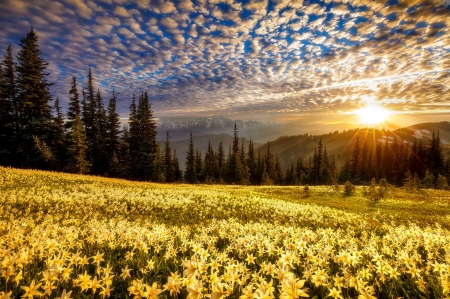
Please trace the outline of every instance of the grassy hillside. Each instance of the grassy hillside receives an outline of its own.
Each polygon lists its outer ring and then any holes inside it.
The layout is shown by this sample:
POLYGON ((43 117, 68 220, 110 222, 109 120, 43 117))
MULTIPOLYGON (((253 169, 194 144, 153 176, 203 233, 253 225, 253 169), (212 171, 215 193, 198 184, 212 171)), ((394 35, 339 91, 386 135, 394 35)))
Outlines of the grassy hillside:
POLYGON ((274 298, 297 298, 302 295, 321 298, 334 294, 347 298, 386 298, 399 297, 422 298, 441 298, 448 295, 450 225, 450 192, 431 190, 411 193, 392 188, 384 200, 374 203, 363 197, 363 189, 358 189, 354 196, 348 197, 327 187, 311 187, 311 197, 303 197, 302 187, 259 187, 204 185, 166 185, 37 171, 0 168, 0 265, 3 277, 0 281, 0 295, 12 298, 42 296, 51 299, 69 294, 69 298, 179 298, 200 299, 207 296, 212 299, 229 298, 251 299, 274 298))
MULTIPOLYGON (((348 156, 349 157, 353 148, 355 141, 358 137, 361 143, 367 141, 369 148, 373 148, 378 142, 387 140, 392 141, 395 137, 399 140, 404 140, 404 142, 413 143, 415 139, 422 140, 423 145, 428 145, 434 130, 437 134, 438 129, 439 131, 445 156, 450 155, 450 122, 442 122, 438 123, 425 123, 399 129, 394 131, 367 129, 358 129, 341 132, 337 132, 320 135, 310 135, 284 136, 270 142, 270 148, 273 153, 279 153, 280 158, 285 168, 289 167, 291 163, 296 161, 298 155, 308 158, 312 156, 320 138, 328 151, 335 159, 339 167, 348 156)), ((262 145, 260 148, 262 152, 267 150, 267 145, 262 145)))

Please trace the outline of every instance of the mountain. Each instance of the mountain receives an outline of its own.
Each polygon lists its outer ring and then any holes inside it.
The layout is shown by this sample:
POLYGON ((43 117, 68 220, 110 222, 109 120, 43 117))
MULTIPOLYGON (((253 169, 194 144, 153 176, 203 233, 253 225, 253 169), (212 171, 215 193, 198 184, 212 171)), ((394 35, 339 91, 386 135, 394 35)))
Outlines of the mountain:
MULTIPOLYGON (((421 140, 424 145, 428 145, 433 133, 437 134, 438 130, 443 147, 445 156, 450 154, 450 122, 440 122, 438 123, 424 123, 398 129, 393 131, 385 130, 377 130, 369 128, 352 130, 318 135, 311 135, 307 134, 301 135, 280 137, 270 143, 270 149, 272 153, 278 153, 284 169, 288 167, 300 156, 308 159, 313 156, 315 148, 320 140, 327 149, 327 151, 336 161, 339 167, 350 155, 357 137, 362 145, 366 140, 370 149, 380 142, 394 142, 395 137, 400 142, 412 144, 416 139, 418 143, 421 140)), ((264 153, 267 149, 267 143, 258 148, 264 153)))
POLYGON ((233 135, 235 121, 240 136, 261 143, 272 140, 284 135, 289 135, 298 134, 300 128, 291 124, 284 124, 273 122, 249 121, 234 120, 222 117, 215 117, 213 118, 200 118, 193 120, 181 122, 173 121, 164 121, 157 126, 157 140, 161 141, 165 140, 167 131, 169 131, 171 137, 171 141, 178 141, 190 139, 189 138, 190 131, 194 136, 201 136, 213 134, 219 135, 224 134, 233 135))

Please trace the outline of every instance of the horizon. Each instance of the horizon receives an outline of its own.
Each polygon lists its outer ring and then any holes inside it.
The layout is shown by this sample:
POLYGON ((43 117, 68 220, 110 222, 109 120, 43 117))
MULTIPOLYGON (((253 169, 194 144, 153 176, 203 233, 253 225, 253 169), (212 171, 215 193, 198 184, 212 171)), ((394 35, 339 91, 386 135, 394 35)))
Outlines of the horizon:
POLYGON ((299 133, 311 131, 323 132, 352 129, 368 124, 372 127, 394 129, 419 123, 447 121, 450 113, 448 90, 450 83, 449 1, 411 2, 407 1, 369 2, 351 1, 345 4, 326 1, 189 1, 138 1, 134 2, 114 1, 40 1, 29 3, 21 1, 5 1, 0 4, 0 47, 4 49, 11 43, 16 55, 19 41, 32 26, 36 30, 43 57, 48 63, 49 81, 56 84, 50 88, 54 99, 58 96, 65 109, 68 102, 71 76, 76 75, 81 86, 85 86, 88 67, 92 67, 95 86, 100 89, 104 100, 108 99, 112 90, 119 91, 118 111, 122 118, 127 117, 132 93, 148 91, 153 110, 157 119, 182 121, 187 115, 191 118, 222 116, 232 119, 280 122, 300 125, 299 133), (372 111, 385 114, 374 120, 372 111))

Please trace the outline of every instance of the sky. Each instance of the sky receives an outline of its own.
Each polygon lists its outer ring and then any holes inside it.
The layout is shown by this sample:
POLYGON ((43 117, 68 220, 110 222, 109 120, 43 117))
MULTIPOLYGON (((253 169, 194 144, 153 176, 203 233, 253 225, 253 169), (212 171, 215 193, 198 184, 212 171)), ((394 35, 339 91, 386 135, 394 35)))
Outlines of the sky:
POLYGON ((17 53, 20 38, 25 36, 32 25, 39 37, 39 43, 44 59, 49 62, 49 81, 56 83, 50 90, 65 106, 68 102, 71 77, 76 76, 85 87, 88 68, 92 68, 96 84, 106 102, 113 90, 120 92, 118 99, 120 115, 126 119, 132 94, 147 91, 156 117, 160 121, 168 119, 179 120, 198 117, 224 116, 234 119, 286 122, 331 131, 362 125, 354 110, 368 106, 379 106, 392 112, 385 121, 386 125, 400 127, 421 122, 450 120, 450 0, 419 1, 415 0, 373 1, 352 0, 348 1, 278 0, 272 1, 196 0, 71 0, 45 1, 0 0, 0 50, 4 52, 10 43, 17 53))

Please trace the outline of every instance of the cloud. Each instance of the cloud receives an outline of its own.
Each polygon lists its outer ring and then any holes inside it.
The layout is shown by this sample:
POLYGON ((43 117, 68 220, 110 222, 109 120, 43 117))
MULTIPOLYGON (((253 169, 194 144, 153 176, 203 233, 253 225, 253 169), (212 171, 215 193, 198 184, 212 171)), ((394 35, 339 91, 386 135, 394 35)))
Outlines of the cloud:
POLYGON ((114 13, 114 15, 121 17, 131 17, 131 15, 129 13, 124 7, 116 6, 113 13, 114 13))
POLYGON ((379 1, 327 2, 327 5, 302 1, 281 0, 272 2, 252 0, 245 2, 226 0, 209 1, 111 0, 94 1, 68 0, 51 1, 37 0, 33 2, 4 0, 0 4, 0 46, 4 48, 11 43, 17 52, 19 41, 32 25, 37 31, 42 52, 50 67, 53 94, 65 102, 70 84, 70 76, 77 75, 84 86, 87 66, 93 67, 96 83, 106 95, 113 89, 123 91, 119 105, 122 114, 127 114, 131 93, 148 90, 155 113, 161 117, 210 114, 280 115, 289 114, 303 115, 324 114, 355 109, 364 97, 370 96, 392 109, 427 110, 436 113, 449 98, 450 75, 450 34, 449 7, 430 0, 415 6, 408 1, 388 6, 379 1))

